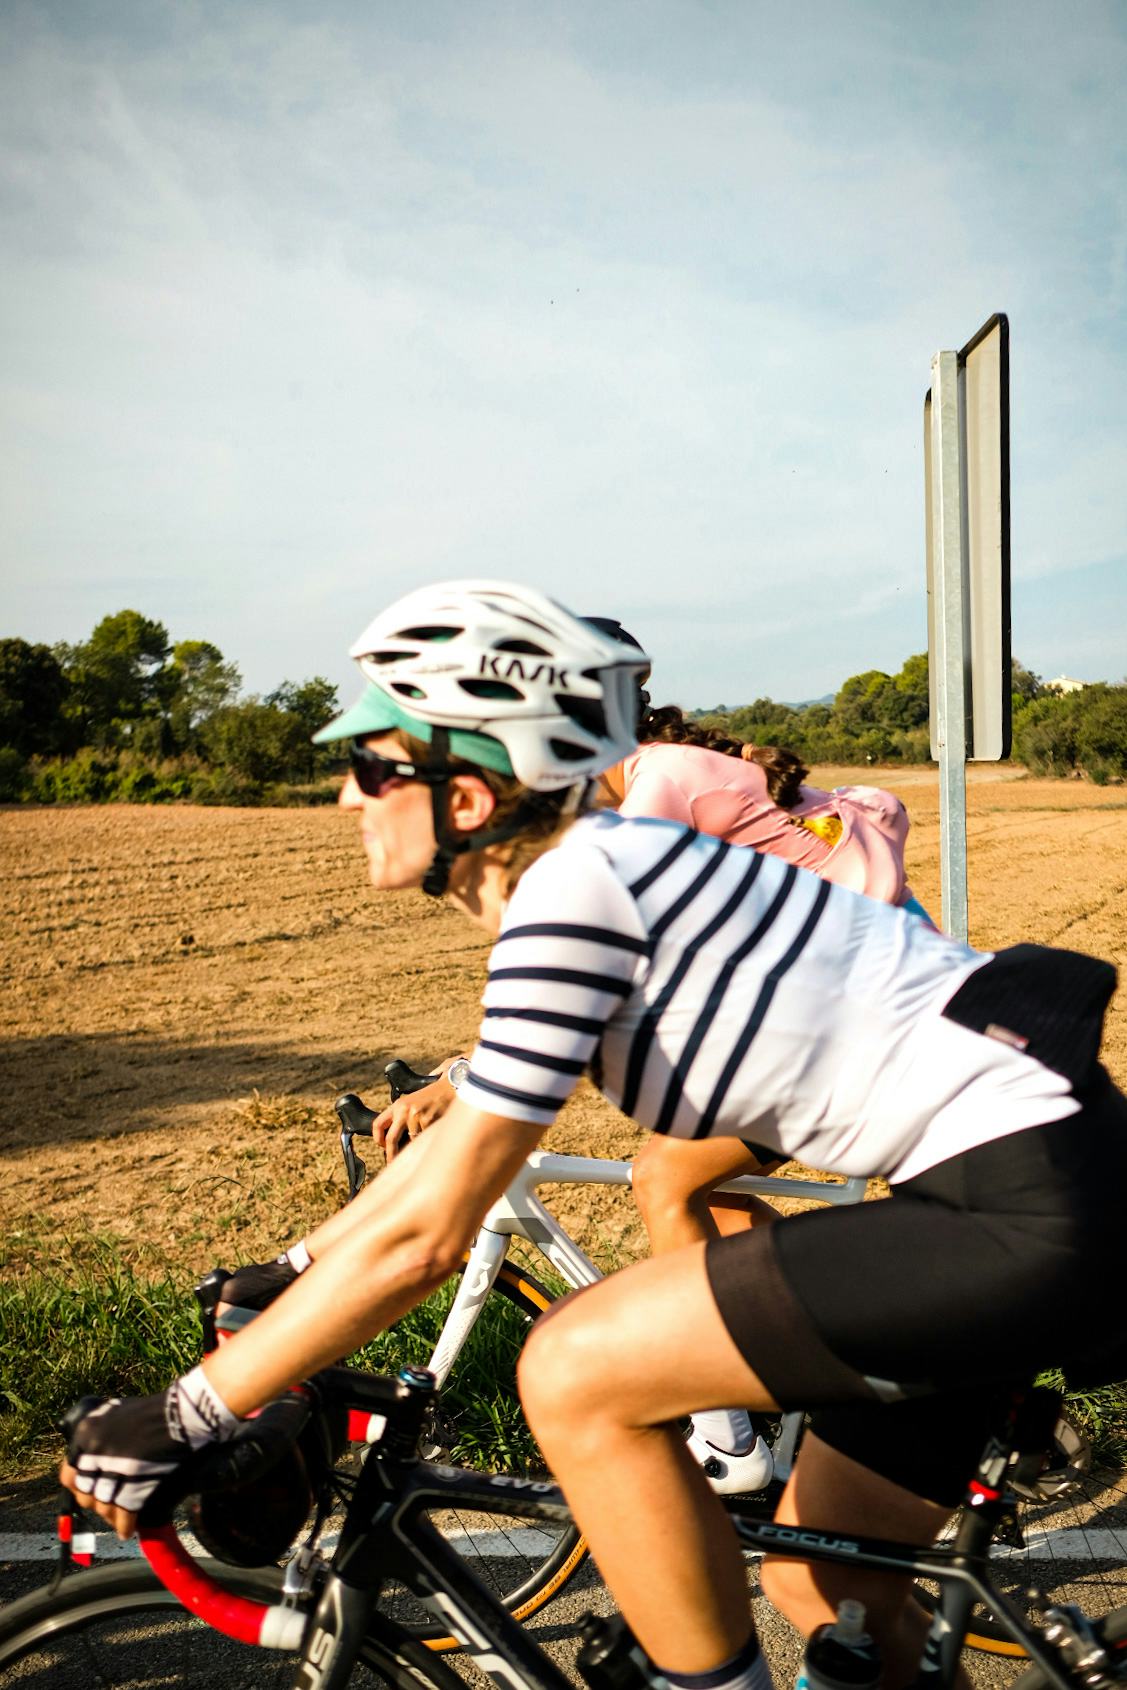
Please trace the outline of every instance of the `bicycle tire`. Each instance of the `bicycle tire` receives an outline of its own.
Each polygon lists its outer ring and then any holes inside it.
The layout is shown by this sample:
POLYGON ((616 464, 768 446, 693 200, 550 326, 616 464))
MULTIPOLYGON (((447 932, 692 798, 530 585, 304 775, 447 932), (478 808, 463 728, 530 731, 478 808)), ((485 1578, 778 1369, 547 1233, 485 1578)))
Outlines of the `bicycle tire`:
MULTIPOLYGON (((1116 1682, 1127 1682, 1127 1607, 1122 1607, 1106 1614, 1098 1623, 1104 1644, 1121 1646, 1115 1652, 1112 1676, 1116 1682)), ((1048 1682, 1040 1667, 1030 1666, 1013 1681, 1010 1690, 1044 1690, 1048 1682)))
MULTIPOLYGON (((452 1459, 457 1464, 474 1464, 460 1421, 471 1398, 475 1371, 487 1372, 491 1383, 504 1391, 501 1412, 511 1423, 509 1470, 527 1475, 546 1472, 524 1423, 515 1384, 515 1362, 532 1321, 554 1303, 558 1295, 513 1262, 505 1261, 438 1403, 448 1433, 437 1459, 452 1459), (504 1329, 504 1343, 496 1342, 499 1327, 504 1329)), ((506 1515, 460 1514, 448 1510, 430 1517, 448 1537, 458 1533, 465 1547, 459 1546, 478 1576, 518 1621, 532 1616, 563 1589, 586 1557, 587 1543, 577 1527, 526 1526, 506 1515)), ((381 1605, 401 1627, 423 1640, 432 1652, 460 1649, 459 1641, 434 1623, 428 1611, 405 1590, 395 1589, 381 1605)), ((380 1372, 403 1361, 426 1364, 436 1334, 423 1325, 393 1357, 379 1350, 371 1361, 380 1372)), ((378 1342, 394 1343, 402 1323, 378 1342)))
MULTIPOLYGON (((0 1611, 0 1672, 8 1690, 142 1690, 171 1682, 190 1690, 283 1690, 294 1683, 297 1655, 233 1642, 187 1612, 143 1561, 129 1561, 74 1574, 49 1587, 20 1599, 0 1611)), ((422 1679, 438 1690, 464 1690, 464 1685, 424 1644, 377 1614, 349 1681, 362 1690, 390 1684, 397 1690, 417 1690, 422 1679)), ((239 1569, 211 1561, 203 1565, 229 1590, 260 1600, 276 1600, 283 1577, 277 1569, 239 1569)))
MULTIPOLYGON (((1029 1591, 1041 1588, 1052 1601, 1072 1601, 1082 1609, 1114 1613, 1127 1599, 1127 1490, 1123 1474, 1096 1469, 1064 1495, 1042 1501, 1018 1500, 1014 1510, 1021 1544, 996 1543, 991 1551, 990 1578, 1015 1607, 1032 1615, 1029 1591)), ((965 1642, 971 1650, 1016 1660, 1025 1659, 1025 1650, 1014 1642, 995 1615, 983 1607, 974 1608, 965 1642)), ((931 1612, 936 1602, 936 1587, 915 1586, 915 1596, 931 1612)))

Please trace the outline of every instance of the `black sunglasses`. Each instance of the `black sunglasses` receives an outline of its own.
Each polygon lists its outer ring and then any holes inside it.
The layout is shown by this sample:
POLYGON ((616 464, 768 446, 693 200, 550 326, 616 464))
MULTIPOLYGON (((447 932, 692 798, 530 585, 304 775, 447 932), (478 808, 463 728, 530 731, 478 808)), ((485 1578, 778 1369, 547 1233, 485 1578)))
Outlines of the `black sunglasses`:
POLYGON ((379 798, 389 782, 400 780, 418 781, 430 785, 439 784, 449 778, 447 770, 423 767, 405 759, 389 758, 366 747, 355 738, 349 744, 349 757, 351 772, 360 790, 368 797, 379 798))

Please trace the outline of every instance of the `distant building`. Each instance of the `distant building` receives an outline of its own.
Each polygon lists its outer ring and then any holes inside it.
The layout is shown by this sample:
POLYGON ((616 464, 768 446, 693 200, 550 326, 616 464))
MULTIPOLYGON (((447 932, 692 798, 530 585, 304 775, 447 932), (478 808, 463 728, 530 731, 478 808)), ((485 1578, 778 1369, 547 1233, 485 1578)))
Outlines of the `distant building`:
POLYGON ((1044 684, 1047 691, 1063 694, 1073 693, 1084 689, 1088 683, 1063 675, 1044 684))

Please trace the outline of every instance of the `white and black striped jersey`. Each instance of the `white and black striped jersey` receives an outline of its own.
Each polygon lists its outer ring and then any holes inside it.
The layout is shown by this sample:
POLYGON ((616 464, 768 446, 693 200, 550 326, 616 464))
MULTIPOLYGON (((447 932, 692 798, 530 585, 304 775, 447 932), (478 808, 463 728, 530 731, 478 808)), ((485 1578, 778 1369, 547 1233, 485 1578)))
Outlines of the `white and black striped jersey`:
POLYGON ((1033 1059, 941 1017, 941 1008, 986 957, 937 933, 913 915, 845 890, 779 860, 672 823, 602 812, 582 819, 521 877, 491 956, 480 1037, 460 1097, 481 1110, 547 1126, 587 1068, 609 1099, 645 1127, 683 1139, 728 1134, 751 1139, 826 1171, 907 1178, 961 1150, 1076 1110, 1066 1081, 1033 1059))

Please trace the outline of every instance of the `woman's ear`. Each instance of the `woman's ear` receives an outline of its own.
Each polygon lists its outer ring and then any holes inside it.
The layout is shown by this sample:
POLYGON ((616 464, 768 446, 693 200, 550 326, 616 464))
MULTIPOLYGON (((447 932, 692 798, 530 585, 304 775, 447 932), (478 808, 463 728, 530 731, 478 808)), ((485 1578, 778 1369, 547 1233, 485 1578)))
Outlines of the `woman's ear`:
POLYGON ((498 798, 480 776, 469 774, 457 774, 450 780, 447 813, 449 825, 457 832, 475 833, 486 827, 496 808, 498 798))

